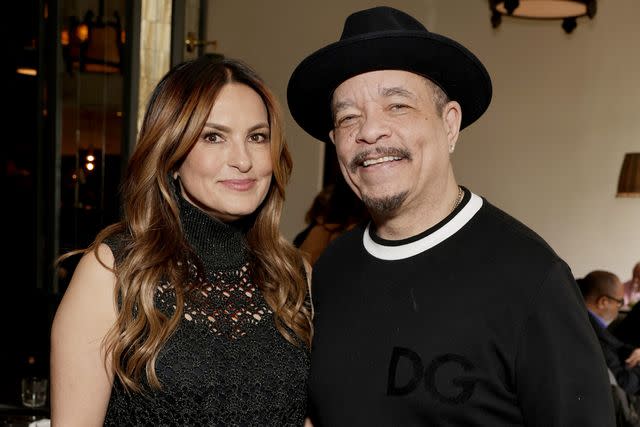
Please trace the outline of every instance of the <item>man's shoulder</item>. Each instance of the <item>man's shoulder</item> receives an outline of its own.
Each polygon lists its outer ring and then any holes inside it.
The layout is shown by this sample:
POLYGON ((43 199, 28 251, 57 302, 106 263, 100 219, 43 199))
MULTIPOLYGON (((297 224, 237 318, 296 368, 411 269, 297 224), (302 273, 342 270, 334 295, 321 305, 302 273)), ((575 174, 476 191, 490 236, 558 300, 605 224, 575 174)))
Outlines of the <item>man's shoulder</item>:
POLYGON ((343 233, 331 241, 324 250, 314 265, 314 270, 321 267, 326 264, 342 263, 347 261, 346 256, 349 260, 362 246, 362 237, 367 227, 368 223, 362 223, 343 233))
POLYGON ((532 296, 538 292, 539 286, 549 280, 573 281, 573 276, 570 268, 567 264, 540 235, 522 222, 484 199, 483 206, 469 223, 458 244, 472 258, 479 269, 502 279, 502 282, 532 296))
POLYGON ((552 247, 538 233, 518 219, 509 214, 483 198, 483 205, 476 218, 480 231, 490 244, 495 247, 501 247, 510 252, 520 250, 525 251, 532 256, 537 255, 548 260, 559 260, 558 256, 552 247))

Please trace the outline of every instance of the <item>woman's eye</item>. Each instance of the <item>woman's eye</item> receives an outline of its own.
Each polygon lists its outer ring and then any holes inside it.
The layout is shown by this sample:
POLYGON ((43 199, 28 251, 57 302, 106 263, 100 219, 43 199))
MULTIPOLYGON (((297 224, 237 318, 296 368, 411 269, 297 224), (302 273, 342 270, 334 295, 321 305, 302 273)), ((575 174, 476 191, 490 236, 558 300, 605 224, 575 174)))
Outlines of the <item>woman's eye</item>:
POLYGON ((260 143, 263 142, 267 142, 268 140, 268 135, 267 135, 263 133, 257 133, 249 136, 249 140, 252 142, 260 143))
POLYGON ((220 135, 216 133, 208 133, 204 135, 203 138, 206 142, 213 143, 217 143, 222 142, 222 139, 220 135))

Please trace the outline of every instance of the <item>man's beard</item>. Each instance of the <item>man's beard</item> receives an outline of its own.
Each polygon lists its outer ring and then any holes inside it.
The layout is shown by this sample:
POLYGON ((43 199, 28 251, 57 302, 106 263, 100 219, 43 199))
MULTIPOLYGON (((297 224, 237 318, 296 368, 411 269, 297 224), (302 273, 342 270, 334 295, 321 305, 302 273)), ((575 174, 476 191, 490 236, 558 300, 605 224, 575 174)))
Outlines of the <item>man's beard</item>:
POLYGON ((362 200, 372 216, 388 216, 398 210, 408 196, 408 192, 406 191, 395 195, 385 197, 375 198, 363 195, 362 200))
MULTIPOLYGON (((397 210, 403 203, 408 195, 406 191, 395 195, 377 198, 372 197, 362 194, 362 200, 365 205, 371 214, 375 216, 388 216, 397 210)), ((377 146, 377 147, 359 152, 348 164, 348 169, 351 173, 355 173, 359 167, 363 167, 363 162, 374 153, 380 156, 390 156, 399 157, 405 160, 412 161, 411 153, 406 148, 390 147, 385 147, 377 146)))

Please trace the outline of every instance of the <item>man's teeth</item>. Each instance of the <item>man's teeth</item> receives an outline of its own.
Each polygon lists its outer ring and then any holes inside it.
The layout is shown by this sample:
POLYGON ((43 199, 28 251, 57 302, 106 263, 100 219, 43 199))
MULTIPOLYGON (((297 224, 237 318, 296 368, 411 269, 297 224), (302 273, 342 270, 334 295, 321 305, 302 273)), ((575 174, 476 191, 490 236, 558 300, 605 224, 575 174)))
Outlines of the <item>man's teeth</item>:
POLYGON ((402 159, 400 158, 402 157, 390 156, 384 156, 386 157, 378 158, 379 159, 366 160, 363 162, 363 166, 366 167, 377 164, 385 162, 393 161, 402 159))

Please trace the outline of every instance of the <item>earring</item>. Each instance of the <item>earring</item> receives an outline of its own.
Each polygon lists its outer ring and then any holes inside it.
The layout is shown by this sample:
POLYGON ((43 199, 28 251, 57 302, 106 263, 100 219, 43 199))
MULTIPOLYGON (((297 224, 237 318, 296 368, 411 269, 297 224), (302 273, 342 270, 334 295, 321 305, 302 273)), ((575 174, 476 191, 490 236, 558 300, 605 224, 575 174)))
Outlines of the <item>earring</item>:
POLYGON ((451 144, 449 147, 449 153, 453 153, 455 148, 454 144, 451 144))

